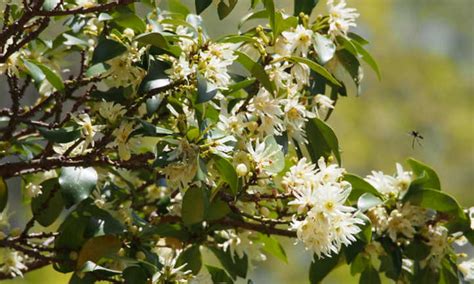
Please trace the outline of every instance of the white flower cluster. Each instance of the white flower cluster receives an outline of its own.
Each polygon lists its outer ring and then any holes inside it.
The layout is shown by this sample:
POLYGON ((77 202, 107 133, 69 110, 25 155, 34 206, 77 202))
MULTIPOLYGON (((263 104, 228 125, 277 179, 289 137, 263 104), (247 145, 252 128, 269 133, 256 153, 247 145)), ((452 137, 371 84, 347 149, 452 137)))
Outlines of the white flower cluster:
POLYGON ((292 227, 296 230, 298 239, 304 243, 307 249, 312 250, 318 257, 329 256, 333 253, 338 253, 343 245, 349 245, 356 240, 355 235, 361 231, 358 225, 364 224, 363 220, 357 217, 354 208, 349 206, 344 205, 351 190, 351 185, 345 181, 341 181, 344 170, 336 165, 327 165, 322 157, 318 162, 318 169, 312 164, 307 163, 305 157, 299 161, 297 165, 293 166, 283 179, 283 182, 287 187, 295 196, 295 200, 288 203, 297 207, 297 212, 293 219, 292 227))
POLYGON ((26 270, 27 266, 24 264, 25 258, 20 252, 12 250, 6 250, 3 255, 3 258, 2 265, 0 268, 0 272, 6 275, 10 275, 13 277, 20 276, 21 278, 23 274, 22 270, 26 270))

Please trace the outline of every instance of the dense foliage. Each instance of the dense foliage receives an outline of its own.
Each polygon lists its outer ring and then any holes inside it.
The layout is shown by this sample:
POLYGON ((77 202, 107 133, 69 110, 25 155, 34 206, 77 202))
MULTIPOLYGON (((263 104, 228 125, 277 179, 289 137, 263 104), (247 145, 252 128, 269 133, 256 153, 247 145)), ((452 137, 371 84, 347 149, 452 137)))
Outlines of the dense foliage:
POLYGON ((334 130, 326 123, 340 98, 348 95, 346 85, 355 84, 358 93, 363 76, 361 63, 365 62, 379 76, 377 64, 365 48, 368 42, 350 30, 359 15, 343 1, 327 0, 328 14, 309 17, 318 0, 295 0, 293 16, 277 9, 271 0, 249 1, 250 13, 240 21, 238 34, 211 39, 203 28, 203 19, 197 15, 210 8, 222 19, 232 12, 238 0, 195 1, 196 15, 177 0, 169 0, 166 10, 157 7, 155 1, 33 1, 6 2, 1 10, 0 53, 0 82, 7 84, 11 106, 0 109, 0 245, 3 257, 0 267, 0 278, 11 278, 51 264, 60 273, 74 272, 70 283, 92 283, 99 280, 130 283, 231 283, 238 278, 247 278, 248 270, 269 256, 288 261, 279 237, 294 238, 315 255, 308 267, 310 283, 318 283, 336 266, 348 263, 353 275, 359 274, 362 283, 380 283, 380 274, 401 283, 455 283, 474 279, 474 261, 467 260, 464 253, 474 240, 469 211, 460 207, 456 200, 442 191, 436 171, 414 159, 407 159, 408 170, 396 163, 396 173, 389 175, 376 171, 364 178, 348 173, 342 166, 341 150, 334 130), (19 177, 25 202, 31 209, 31 219, 21 227, 13 227, 9 221, 8 195, 15 190, 9 181, 19 177))

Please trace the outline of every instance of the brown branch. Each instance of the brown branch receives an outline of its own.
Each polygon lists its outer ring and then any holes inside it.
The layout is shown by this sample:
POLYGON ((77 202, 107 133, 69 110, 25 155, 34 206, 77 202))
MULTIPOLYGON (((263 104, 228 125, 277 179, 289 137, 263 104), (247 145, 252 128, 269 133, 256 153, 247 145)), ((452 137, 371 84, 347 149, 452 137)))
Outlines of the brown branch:
POLYGON ((105 12, 113 9, 119 6, 124 5, 128 5, 136 1, 132 0, 119 0, 119 1, 106 4, 98 5, 93 7, 87 8, 82 7, 73 9, 65 10, 57 10, 47 11, 43 10, 35 12, 34 15, 37 16, 53 17, 54 16, 64 16, 69 15, 84 14, 100 12, 105 12))
POLYGON ((112 166, 120 168, 134 169, 139 168, 145 168, 149 167, 147 161, 155 157, 152 153, 133 155, 129 160, 125 161, 119 160, 111 160, 107 157, 102 156, 86 155, 68 158, 63 156, 44 159, 37 159, 29 161, 7 163, 0 165, 0 175, 4 178, 9 178, 15 176, 36 172, 47 169, 52 169, 71 166, 83 167, 94 166, 112 166))
MULTIPOLYGON (((50 260, 40 260, 27 264, 27 269, 21 271, 24 273, 30 272, 44 267, 49 265, 53 262, 50 260)), ((14 278, 14 276, 10 274, 2 273, 0 273, 0 280, 10 279, 14 278)))

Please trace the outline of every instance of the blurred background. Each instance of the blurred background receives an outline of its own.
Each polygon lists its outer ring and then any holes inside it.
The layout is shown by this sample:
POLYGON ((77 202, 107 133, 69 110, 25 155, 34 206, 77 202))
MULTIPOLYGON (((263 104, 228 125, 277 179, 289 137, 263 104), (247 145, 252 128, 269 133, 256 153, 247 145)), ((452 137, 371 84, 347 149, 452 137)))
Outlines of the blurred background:
MULTIPOLYGON (((374 73, 366 66, 362 97, 352 95, 339 101, 335 112, 329 121, 339 138, 341 144, 344 167, 349 171, 365 177, 373 168, 392 174, 395 170, 395 162, 402 162, 408 157, 414 157, 432 166, 440 176, 443 189, 456 197, 463 206, 474 206, 474 50, 474 0, 348 0, 348 6, 357 8, 361 14, 356 31, 370 41, 368 48, 377 61, 382 73, 382 80, 378 81, 374 73), (417 129, 424 137, 421 147, 411 148, 412 139, 407 133, 417 129)), ((305 252, 302 246, 293 246, 291 241, 282 239, 287 249, 289 264, 271 258, 249 274, 254 283, 308 283, 308 270, 312 255, 305 252)), ((205 25, 210 34, 215 36, 236 32, 238 22, 248 11, 250 1, 240 0, 238 5, 228 18, 222 21, 218 20, 215 8, 206 10, 203 14, 205 25)), ((4 283, 67 283, 69 277, 55 272, 49 267, 27 275, 24 279, 8 281, 4 283)), ((341 267, 332 273, 323 283, 358 283, 358 279, 351 276, 347 268, 341 267)), ((276 0, 277 6, 292 14, 292 1, 276 0)), ((321 0, 313 15, 325 12, 325 0, 321 0)), ((182 0, 194 8, 194 0, 182 0)))

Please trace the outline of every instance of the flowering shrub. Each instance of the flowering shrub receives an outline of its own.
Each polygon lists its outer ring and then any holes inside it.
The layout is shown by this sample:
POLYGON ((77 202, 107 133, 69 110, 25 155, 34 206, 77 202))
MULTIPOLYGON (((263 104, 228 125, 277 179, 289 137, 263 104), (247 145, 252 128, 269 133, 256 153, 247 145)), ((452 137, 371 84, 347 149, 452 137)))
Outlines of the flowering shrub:
MULTIPOLYGON (((332 128, 326 123, 340 98, 347 96, 346 84, 356 84, 358 92, 363 76, 361 64, 365 62, 378 74, 378 66, 364 47, 368 42, 350 30, 359 15, 342 0, 327 0, 328 14, 309 18, 317 0, 295 1, 294 16, 278 10, 272 0, 250 1, 251 12, 240 21, 240 33, 215 39, 209 37, 202 25, 204 20, 177 0, 170 0, 168 10, 159 9, 153 1, 120 0, 116 2, 74 0, 7 1, 2 7, 0 39, 0 73, 10 96, 11 107, 0 109, 0 243, 3 253, 0 269, 0 279, 12 278, 51 264, 59 272, 72 274, 71 283, 91 283, 99 280, 130 283, 231 283, 239 278, 247 278, 248 269, 273 256, 286 262, 286 254, 277 236, 293 238, 314 255, 309 274, 311 283, 320 282, 333 268, 344 263, 350 265, 352 275, 360 274, 363 283, 380 283, 380 272, 399 283, 455 283, 474 279, 474 262, 467 260, 462 252, 474 239, 469 212, 461 208, 453 198, 443 192, 437 175, 433 169, 414 159, 407 160, 408 170, 397 164, 394 176, 374 171, 364 179, 343 169, 338 140, 332 128), (17 190, 9 180, 21 178, 21 190, 32 217, 20 227, 13 227, 8 220, 18 208, 8 207, 8 195, 17 190), (256 19, 265 20, 265 25, 252 26, 256 19), (220 263, 209 262, 212 253, 220 263)), ((216 11, 211 0, 196 0, 196 14, 212 8, 222 19, 231 12, 238 0, 218 1, 216 11)))

